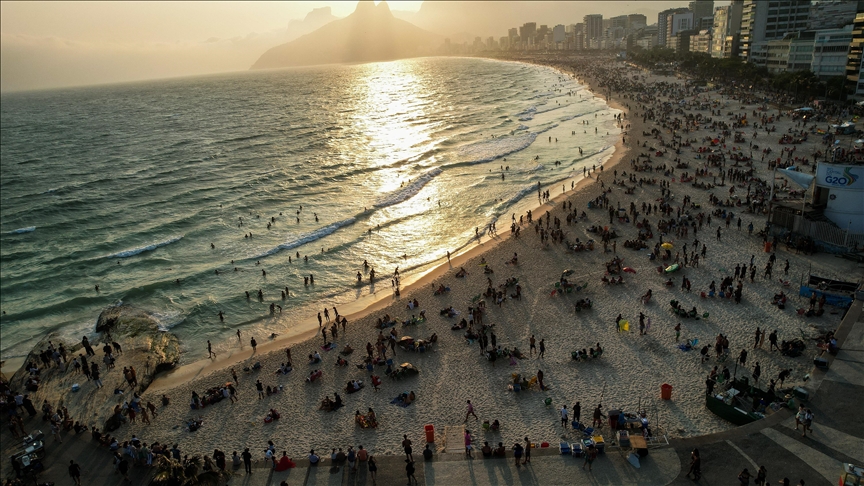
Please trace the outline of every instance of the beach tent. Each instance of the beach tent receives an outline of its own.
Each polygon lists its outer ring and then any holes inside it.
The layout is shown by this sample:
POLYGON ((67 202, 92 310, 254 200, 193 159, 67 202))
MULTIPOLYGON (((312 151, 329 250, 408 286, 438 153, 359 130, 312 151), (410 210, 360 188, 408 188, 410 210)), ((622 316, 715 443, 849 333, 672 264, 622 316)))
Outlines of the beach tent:
POLYGON ((661 246, 662 248, 667 249, 672 249, 673 247, 673 245, 669 242, 664 242, 661 246))
POLYGON ((809 112, 814 111, 814 109, 810 107, 804 107, 793 110, 796 112, 809 112))

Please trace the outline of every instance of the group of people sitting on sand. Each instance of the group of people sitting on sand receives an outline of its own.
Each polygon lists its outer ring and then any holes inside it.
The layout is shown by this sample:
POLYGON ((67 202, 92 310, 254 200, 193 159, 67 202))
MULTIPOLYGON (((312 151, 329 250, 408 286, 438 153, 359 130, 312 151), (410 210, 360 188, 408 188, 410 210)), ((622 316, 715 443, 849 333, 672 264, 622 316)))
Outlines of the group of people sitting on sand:
POLYGON ((334 397, 335 398, 331 399, 328 394, 322 401, 319 407, 319 410, 330 411, 334 411, 342 406, 343 402, 341 396, 337 393, 334 392, 334 397))
POLYGON ((362 414, 359 410, 355 411, 355 422, 362 428, 376 428, 378 424, 376 415, 371 406, 366 414, 362 414))
POLYGON ((572 360, 580 361, 597 358, 600 358, 603 352, 603 350, 599 342, 598 342, 595 347, 590 348, 590 350, 586 350, 584 347, 581 351, 577 349, 571 353, 572 360))

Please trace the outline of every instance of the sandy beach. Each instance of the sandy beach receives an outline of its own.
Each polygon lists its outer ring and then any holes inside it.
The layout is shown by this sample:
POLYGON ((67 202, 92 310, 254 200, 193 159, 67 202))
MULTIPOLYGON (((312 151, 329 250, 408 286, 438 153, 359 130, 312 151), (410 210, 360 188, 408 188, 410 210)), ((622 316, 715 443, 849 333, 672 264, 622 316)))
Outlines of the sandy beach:
MULTIPOLYGON (((191 363, 155 380, 142 397, 158 405, 163 393, 172 399, 148 424, 127 424, 113 434, 123 439, 135 434, 146 442, 177 443, 184 453, 209 453, 216 447, 229 453, 249 447, 260 460, 269 439, 292 457, 305 456, 311 448, 328 455, 331 448, 362 445, 376 454, 398 454, 404 433, 422 450, 425 424, 435 425, 437 449, 447 446, 441 438, 446 426, 466 426, 479 442, 512 444, 527 436, 537 442, 578 435, 560 424, 559 408, 581 402, 581 421, 590 423, 594 406, 646 413, 655 434, 688 438, 734 427, 705 409, 705 378, 713 366, 734 368, 741 349, 749 351, 746 365, 736 367, 739 376, 748 376, 759 361, 765 385, 785 368, 792 371, 783 388, 802 384, 812 365, 809 352, 795 359, 770 351, 767 338, 761 349, 752 349, 755 327, 777 332, 780 340, 816 336, 836 327, 842 313, 827 307, 822 317, 803 318, 794 311, 809 304, 797 295, 797 284, 809 273, 835 279, 861 278, 861 270, 829 254, 806 255, 780 247, 771 280, 762 276, 769 257, 757 232, 765 226, 766 214, 745 213, 745 207, 718 208, 709 201, 710 194, 726 201, 732 181, 711 190, 680 182, 682 172, 709 171, 699 182, 720 181, 719 169, 695 157, 705 138, 721 136, 705 119, 676 132, 685 140, 695 140, 676 155, 690 167, 663 174, 676 165, 671 130, 661 124, 693 114, 730 123, 735 115, 755 113, 759 105, 741 102, 712 90, 683 95, 684 80, 658 76, 612 62, 602 66, 559 69, 587 84, 595 95, 606 97, 609 76, 636 80, 650 100, 637 100, 635 91, 612 92, 609 105, 622 112, 622 139, 602 168, 570 187, 544 186, 552 198, 532 211, 535 224, 522 223, 517 238, 509 230, 510 218, 500 218, 497 236, 484 236, 462 253, 402 287, 400 297, 386 297, 363 309, 346 309, 347 331, 340 330, 333 350, 326 351, 314 316, 290 333, 271 340, 259 335, 254 353, 246 334, 221 349, 217 360, 191 363), (386 314, 400 323, 383 331, 425 340, 436 333, 438 341, 426 352, 389 351, 395 366, 410 362, 420 373, 394 380, 384 375, 385 365, 373 369, 384 381, 377 392, 370 384, 370 373, 357 368, 380 333, 375 322, 386 314), (688 264, 669 276, 658 274, 655 267, 673 263, 648 260, 661 235, 657 219, 674 219, 685 198, 700 207, 685 206, 684 216, 727 209, 735 214, 728 228, 718 216, 683 238, 670 229, 661 239, 672 244, 672 255, 691 253, 696 239, 707 248, 696 269, 688 264), (483 324, 491 325, 497 345, 529 354, 529 339, 545 342, 543 358, 486 360, 476 342, 467 342, 464 330, 450 329, 484 300, 483 324), (654 228, 646 250, 631 250, 623 245, 640 233, 634 221, 609 220, 608 210, 588 205, 605 191, 611 208, 635 206, 654 228), (713 280, 718 284, 740 264, 749 264, 752 257, 756 270, 755 282, 745 277, 740 305, 732 299, 701 298, 713 280), (189 405, 192 395, 232 381, 231 368, 238 372, 237 403, 226 400, 193 411, 189 405), (571 251, 560 241, 541 242, 535 225, 548 214, 559 219, 565 242, 594 240, 594 251, 571 251), (542 369, 546 390, 507 391, 513 372, 531 378, 542 369), (606 264, 616 256, 636 273, 622 273, 623 285, 603 285, 606 264), (643 215, 642 203, 660 204, 662 181, 673 195, 670 216, 643 215), (497 289, 509 278, 518 279, 522 299, 513 299, 514 286, 506 287, 503 303, 482 295, 490 284, 497 289), (377 416, 378 428, 364 429, 355 424, 354 413, 372 408, 377 416), (587 231, 591 226, 608 227, 619 235, 605 254, 598 234, 587 231), (667 150, 649 161, 652 171, 633 171, 631 163, 638 154, 667 150), (674 300, 708 318, 680 319, 670 311, 669 301, 674 300), (601 358, 574 362, 570 352, 597 346, 604 348, 601 358), (333 413, 319 410, 322 398, 340 393, 346 405, 333 413), (729 356, 719 363, 712 346, 720 332, 730 340, 729 356), (564 271, 569 282, 584 288, 570 293, 554 292, 564 271), (417 401, 406 407, 390 403, 398 394, 415 392, 417 401), (259 400, 256 380, 281 391, 259 400), (772 305, 772 296, 784 291, 790 300, 783 311, 772 305), (345 357, 349 366, 336 366, 339 351, 348 344, 356 351, 345 357), (367 386, 355 393, 345 394, 346 382, 362 379, 367 386), (289 347, 294 370, 287 374, 277 373, 285 358, 289 347), (660 116, 663 102, 680 103, 680 111, 660 116), (401 322, 422 311, 427 315, 424 322, 404 326, 401 322), (194 418, 204 421, 199 430, 189 433, 183 424, 194 418), (619 314, 630 323, 629 332, 617 332, 616 318, 619 314), (484 420, 501 422, 499 432, 483 432, 484 420), (662 384, 673 386, 671 401, 659 398, 662 384), (697 350, 681 351, 677 345, 698 338, 697 350), (590 299, 592 307, 577 312, 573 306, 579 299, 590 299), (480 420, 466 417, 466 400, 470 400, 480 420), (710 359, 702 363, 698 347, 710 345, 710 359), (263 420, 271 408, 282 416, 269 424, 263 420), (310 384, 304 380, 316 368, 324 375, 310 384), (640 312, 650 324, 642 335, 638 328, 640 312), (317 351, 323 362, 310 366, 306 358, 317 351), (454 318, 439 314, 451 306, 459 313, 454 318), (690 291, 681 290, 683 276, 693 283, 690 291), (440 296, 432 291, 441 284, 450 289, 440 296), (650 288, 653 296, 646 305, 640 299, 650 288), (655 184, 632 182, 630 178, 657 180, 655 184), (461 267, 469 273, 464 279, 454 276, 461 267), (642 120, 648 110, 656 110, 653 119, 642 120), (405 307, 416 298, 420 310, 405 307), (676 342, 674 327, 681 323, 680 337, 676 342), (260 362, 260 371, 242 371, 260 362), (575 211, 577 217, 569 224, 565 218, 575 211), (517 254, 518 265, 507 264, 517 254), (777 278, 791 282, 787 288, 777 278)), ((775 159, 783 153, 778 138, 797 123, 785 116, 770 123, 777 132, 759 131, 751 176, 735 185, 738 196, 772 177, 767 163, 759 160, 761 150, 769 146, 775 159)), ((69 376, 33 394, 33 402, 56 401, 78 377, 69 376)), ((96 417, 78 415, 70 408, 73 419, 101 427, 110 409, 96 417)), ((818 136, 813 136, 797 150, 808 155, 821 148, 818 136)), ((715 150, 749 152, 747 144, 728 142, 715 150)), ((609 125, 613 120, 591 120, 585 129, 609 125)), ((750 169, 743 164, 734 168, 727 154, 725 169, 750 169)), ((114 405, 130 398, 129 394, 111 397, 114 405)), ((777 116, 776 107, 757 115, 777 116)), ((83 393, 92 393, 90 383, 82 383, 83 393)), ((744 130, 749 141, 754 128, 744 130)))

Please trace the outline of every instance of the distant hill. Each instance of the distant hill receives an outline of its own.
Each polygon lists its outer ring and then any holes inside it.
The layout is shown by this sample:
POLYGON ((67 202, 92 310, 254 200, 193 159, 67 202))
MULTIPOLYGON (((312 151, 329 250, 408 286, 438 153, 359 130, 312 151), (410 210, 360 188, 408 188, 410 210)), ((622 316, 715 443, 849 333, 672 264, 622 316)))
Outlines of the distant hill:
POLYGON ((314 9, 306 15, 303 20, 294 19, 289 21, 288 27, 288 31, 295 38, 313 31, 339 18, 331 14, 331 7, 322 7, 314 9))
POLYGON ((408 22, 395 18, 392 14, 387 3, 383 1, 376 6, 373 1, 360 1, 353 13, 346 18, 332 21, 315 31, 290 42, 269 49, 254 63, 251 69, 266 69, 321 64, 370 62, 414 57, 431 54, 443 41, 442 37, 419 28, 408 22))

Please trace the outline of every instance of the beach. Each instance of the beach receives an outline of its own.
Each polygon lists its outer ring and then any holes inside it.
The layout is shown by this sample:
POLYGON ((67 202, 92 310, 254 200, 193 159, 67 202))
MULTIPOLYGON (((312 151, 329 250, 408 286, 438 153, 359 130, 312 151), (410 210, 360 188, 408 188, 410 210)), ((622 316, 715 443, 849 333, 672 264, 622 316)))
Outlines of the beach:
MULTIPOLYGON (((710 204, 709 193, 725 201, 732 181, 708 190, 681 181, 681 173, 704 168, 710 173, 696 180, 719 183, 719 169, 697 158, 697 148, 719 135, 707 120, 686 124, 676 134, 691 142, 676 155, 671 131, 661 124, 691 114, 729 122, 732 114, 756 114, 759 103, 742 103, 715 90, 686 93, 683 79, 653 75, 623 64, 572 68, 550 63, 588 85, 595 96, 607 97, 610 77, 637 79, 651 97, 637 101, 634 91, 613 91, 607 103, 622 114, 622 134, 611 158, 576 184, 542 186, 551 199, 532 209, 534 224, 517 224, 525 213, 515 214, 519 236, 511 235, 509 214, 498 218, 498 235, 484 235, 442 264, 401 288, 399 297, 388 296, 362 309, 346 311, 347 329, 338 328, 338 338, 323 338, 313 315, 274 340, 246 333, 217 347, 217 359, 192 362, 157 379, 141 396, 159 405, 163 394, 171 399, 148 424, 125 424, 113 434, 124 439, 135 434, 147 443, 177 444, 185 454, 208 453, 216 447, 229 453, 249 447, 259 461, 269 440, 293 457, 304 457, 312 448, 325 455, 333 448, 361 445, 376 454, 399 454, 403 433, 413 440, 417 452, 424 441, 424 425, 435 425, 437 450, 451 447, 440 439, 446 427, 466 425, 476 442, 513 444, 527 437, 537 442, 582 435, 560 425, 559 408, 581 403, 581 421, 590 424, 594 407, 644 413, 655 436, 693 437, 734 427, 705 409, 705 378, 714 366, 727 367, 739 376, 749 376, 756 361, 761 365, 763 385, 787 368, 792 371, 782 388, 803 385, 811 365, 809 353, 795 359, 770 350, 767 338, 760 349, 753 349, 755 327, 776 332, 781 340, 816 336, 836 327, 843 312, 828 308, 822 317, 802 318, 794 310, 807 306, 807 299, 797 297, 796 286, 811 273, 825 278, 848 279, 849 263, 827 254, 806 255, 779 247, 772 279, 762 275, 769 256, 757 232, 764 226, 766 215, 744 212, 745 207, 720 207, 710 204), (410 362, 420 373, 394 380, 384 375, 385 366, 375 366, 373 373, 384 381, 377 392, 370 384, 370 373, 356 367, 379 335, 376 321, 387 314, 399 323, 381 332, 428 340, 434 333, 438 340, 424 352, 387 350, 395 366, 410 362), (543 358, 487 360, 476 342, 466 342, 464 329, 450 329, 484 300, 483 321, 501 347, 528 355, 531 336, 546 346, 543 358), (726 209, 735 214, 729 227, 717 216, 686 236, 658 230, 658 219, 673 220, 681 207, 686 216, 726 209), (741 302, 700 295, 754 258, 756 280, 744 277, 741 302), (199 409, 190 409, 191 396, 232 381, 231 368, 238 373, 236 404, 226 399, 199 409), (648 255, 661 236, 673 255, 682 251, 680 270, 667 276, 655 270, 672 262, 650 261, 648 255), (564 242, 540 240, 538 229, 553 229, 546 215, 560 219, 561 239, 569 243, 593 241, 593 250, 571 251, 564 242), (625 248, 624 241, 637 239, 639 231, 630 204, 652 224, 653 236, 642 251, 625 248), (546 389, 509 390, 514 372, 528 378, 543 372, 546 389), (660 204, 662 188, 671 192, 671 215, 643 214, 642 203, 660 204), (482 296, 489 286, 497 289, 510 278, 518 279, 522 298, 512 298, 514 285, 503 287, 504 301, 482 296), (696 238, 707 248, 697 267, 682 264, 696 238), (698 310, 699 319, 682 319, 670 312, 671 299, 698 310), (642 121, 646 112, 682 98, 687 101, 669 114, 642 121), (364 429, 355 424, 355 411, 364 412, 374 409, 379 427, 364 429), (592 226, 614 230, 618 236, 605 253, 598 234, 587 231, 592 226), (623 208, 630 221, 621 221, 593 203, 603 193, 612 209, 623 208), (323 398, 340 393, 345 405, 333 413, 318 409, 323 398), (598 359, 571 360, 572 351, 594 348, 599 343, 604 352, 598 359), (729 353, 719 361, 712 346, 718 333, 729 339, 729 353), (632 271, 608 276, 606 264, 617 256, 632 271), (653 169, 635 172, 632 162, 642 153, 666 152, 639 160, 653 169), (390 402, 401 394, 414 392, 417 400, 405 407, 390 402), (566 271, 566 279, 580 289, 567 294, 555 288, 566 271), (339 351, 348 344, 356 351, 345 357, 349 366, 335 366, 339 351), (280 391, 260 399, 255 386, 257 380, 280 391), (284 375, 276 370, 287 360, 285 348, 290 348, 294 370, 284 375), (784 310, 772 304, 772 297, 782 291, 790 298, 784 310), (366 386, 356 393, 345 393, 346 383, 362 379, 366 386), (501 430, 484 432, 482 422, 500 420, 501 430), (200 429, 189 433, 184 424, 193 418, 202 420, 200 429), (401 323, 422 311, 426 320, 405 326, 401 323), (604 285, 602 277, 623 277, 623 285, 604 285), (663 384, 672 386, 671 401, 659 398, 663 384), (579 299, 590 299, 591 307, 577 311, 574 306, 579 299), (710 344, 709 360, 702 362, 698 348, 710 344), (304 379, 316 368, 324 375, 309 384, 304 379), (741 349, 749 351, 746 364, 735 367, 741 349), (684 352, 678 345, 698 339, 695 349, 684 352), (629 322, 629 331, 619 332, 618 315, 629 322), (264 419, 272 408, 281 418, 266 424, 264 419), (322 362, 307 365, 307 356, 318 352, 322 362), (479 419, 465 417, 469 399, 479 419), (672 171, 675 156, 690 167, 672 171), (459 313, 453 317, 442 316, 440 311, 451 307, 459 313), (692 290, 681 290, 683 275, 692 282, 692 290), (640 333, 640 312, 650 324, 640 333), (653 294, 648 304, 639 299, 650 289, 653 294), (450 289, 438 296, 433 292, 441 285, 450 289), (322 350, 325 341, 336 344, 333 350, 322 350), (702 104, 722 114, 709 116, 702 104), (406 308, 416 298, 420 310, 406 308), (462 268, 468 272, 463 279, 454 275, 462 268), (260 362, 260 371, 243 371, 260 362), (656 179, 657 183, 638 183, 638 179, 656 179), (676 340, 675 326, 681 323, 680 337, 676 340), (252 351, 250 338, 261 343, 252 351)), ((752 128, 746 127, 747 139, 759 144, 748 180, 734 184, 739 195, 771 176, 767 163, 759 160, 760 150, 771 146, 774 158, 783 152, 776 139, 796 124, 787 115, 770 123, 777 132, 751 139, 752 128)), ((69 376, 34 393, 34 403, 59 400, 76 377, 69 376)), ((100 417, 71 416, 99 428, 110 412, 108 403, 100 417)), ((713 148, 727 152, 750 152, 746 144, 727 142, 713 148)), ((817 136, 798 146, 800 156, 821 147, 817 136)), ((613 119, 590 121, 584 130, 611 126, 613 119)), ((130 398, 126 393, 109 399, 118 404, 130 398)), ((94 393, 89 383, 82 383, 82 393, 94 393)), ((727 158, 723 170, 733 169, 733 162, 727 158)), ((774 107, 757 115, 778 113, 774 107)))

